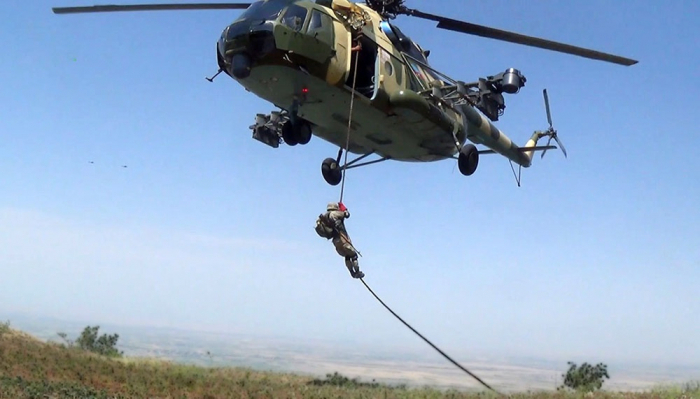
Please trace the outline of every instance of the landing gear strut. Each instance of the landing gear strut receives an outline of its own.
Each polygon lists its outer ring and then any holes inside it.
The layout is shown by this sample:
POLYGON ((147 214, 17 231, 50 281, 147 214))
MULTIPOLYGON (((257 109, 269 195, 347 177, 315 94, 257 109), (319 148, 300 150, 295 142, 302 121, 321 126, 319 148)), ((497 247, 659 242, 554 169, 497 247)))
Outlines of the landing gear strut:
POLYGON ((479 154, 477 148, 472 144, 467 144, 462 146, 459 152, 458 159, 458 166, 460 171, 463 175, 468 176, 472 175, 476 170, 478 165, 479 159, 479 154))
POLYGON ((373 154, 375 152, 370 152, 359 156, 351 161, 347 162, 344 166, 340 166, 340 160, 344 149, 340 148, 337 159, 327 158, 322 162, 321 170, 325 181, 329 184, 335 186, 341 183, 343 175, 348 169, 369 165, 385 161, 391 159, 387 157, 383 157, 370 161, 359 163, 358 162, 373 154))

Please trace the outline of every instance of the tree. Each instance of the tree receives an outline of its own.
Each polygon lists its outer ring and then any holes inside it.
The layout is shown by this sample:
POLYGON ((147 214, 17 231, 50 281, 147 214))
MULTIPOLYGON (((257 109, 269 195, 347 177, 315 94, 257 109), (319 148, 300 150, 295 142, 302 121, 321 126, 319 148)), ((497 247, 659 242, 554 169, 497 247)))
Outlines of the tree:
POLYGON ((566 362, 570 367, 566 373, 561 375, 564 379, 563 383, 558 389, 563 389, 568 388, 580 391, 589 392, 601 389, 605 378, 610 378, 607 371, 607 365, 600 363, 595 366, 585 363, 578 367, 574 362, 566 362))
POLYGON ((0 337, 1 337, 5 334, 10 332, 11 331, 10 326, 10 321, 8 320, 5 322, 0 323, 0 337))
POLYGON ((118 334, 109 335, 105 334, 98 337, 99 330, 99 326, 87 326, 83 331, 75 343, 79 348, 103 355, 117 357, 123 355, 123 352, 117 350, 116 346, 119 336, 118 334))
POLYGON ((67 334, 64 332, 58 332, 57 335, 61 338, 62 338, 65 343, 64 346, 70 347, 69 348, 74 346, 74 342, 68 338, 67 334))

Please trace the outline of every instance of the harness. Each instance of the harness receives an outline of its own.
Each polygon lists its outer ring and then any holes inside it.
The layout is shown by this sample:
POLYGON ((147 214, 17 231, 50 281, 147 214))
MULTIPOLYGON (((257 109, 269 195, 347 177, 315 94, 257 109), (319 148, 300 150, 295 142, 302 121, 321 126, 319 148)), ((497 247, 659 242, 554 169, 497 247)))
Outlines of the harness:
POLYGON ((339 233, 330 219, 328 213, 323 213, 325 214, 320 214, 317 220, 315 229, 318 235, 324 238, 328 239, 332 239, 338 236, 339 233))

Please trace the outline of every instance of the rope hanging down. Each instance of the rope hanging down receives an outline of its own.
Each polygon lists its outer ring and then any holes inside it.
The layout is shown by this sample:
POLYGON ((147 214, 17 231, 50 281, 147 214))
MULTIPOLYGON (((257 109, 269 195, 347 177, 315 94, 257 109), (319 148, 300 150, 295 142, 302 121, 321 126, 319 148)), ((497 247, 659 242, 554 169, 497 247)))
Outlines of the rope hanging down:
MULTIPOLYGON (((430 345, 437 351, 456 366, 474 378, 488 389, 500 395, 502 395, 479 378, 451 358, 422 335, 407 323, 397 314, 381 300, 367 284, 364 280, 365 279, 359 278, 372 295, 390 312, 399 320, 416 334, 430 345)), ((354 100, 356 93, 355 89, 356 85, 357 67, 359 55, 359 51, 355 51, 355 62, 351 97, 348 121, 348 127, 347 132, 344 159, 344 165, 347 165, 348 152, 350 141, 350 135, 352 123, 352 119, 354 100)), ((342 202, 344 193, 345 177, 346 173, 343 170, 340 197, 339 202, 342 202)))
MULTIPOLYGON (((348 126, 346 140, 344 159, 343 165, 347 165, 348 152, 350 141, 350 135, 351 129, 354 100, 356 94, 355 90, 356 86, 356 81, 358 61, 360 50, 355 51, 355 61, 353 79, 349 113, 348 120, 348 126)), ((345 179, 346 171, 342 171, 342 179, 340 197, 339 202, 342 202, 343 198, 344 192, 345 179)))
POLYGON ((501 396, 506 396, 491 387, 483 381, 478 377, 455 361, 433 344, 405 321, 381 300, 368 285, 364 280, 365 279, 359 278, 364 285, 375 298, 391 313, 400 321, 431 346, 437 351, 444 357, 451 362, 456 366, 474 378, 484 386, 490 390, 501 396))

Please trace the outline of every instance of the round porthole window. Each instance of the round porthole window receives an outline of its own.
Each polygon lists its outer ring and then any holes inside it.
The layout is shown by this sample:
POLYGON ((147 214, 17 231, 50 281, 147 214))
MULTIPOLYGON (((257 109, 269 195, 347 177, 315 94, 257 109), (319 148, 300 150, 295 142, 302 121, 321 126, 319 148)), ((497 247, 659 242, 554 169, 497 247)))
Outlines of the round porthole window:
POLYGON ((390 61, 385 61, 384 66, 386 72, 390 77, 393 73, 393 66, 390 61))

